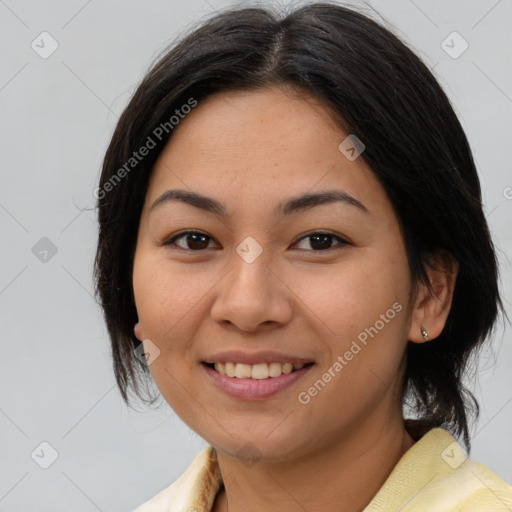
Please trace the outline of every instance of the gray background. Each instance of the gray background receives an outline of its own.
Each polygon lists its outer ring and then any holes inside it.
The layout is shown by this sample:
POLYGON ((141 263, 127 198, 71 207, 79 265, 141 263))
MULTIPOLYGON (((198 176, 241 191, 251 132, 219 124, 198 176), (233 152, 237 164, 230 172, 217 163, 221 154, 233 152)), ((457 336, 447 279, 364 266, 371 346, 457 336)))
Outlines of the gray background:
MULTIPOLYGON (((206 443, 180 421, 165 403, 160 410, 136 412, 125 408, 115 387, 108 341, 100 311, 92 296, 92 265, 97 237, 93 194, 103 155, 119 115, 156 54, 194 21, 232 4, 223 0, 151 1, 0 1, 2 65, 0 70, 1 158, 0 220, 1 226, 0 308, 2 337, 0 367, 0 511, 130 511, 174 481, 206 443), (30 45, 45 30, 58 42, 58 49, 45 60, 30 45), (59 457, 45 470, 38 464, 50 462, 54 449, 59 457)), ((511 0, 452 1, 375 0, 367 4, 364 11, 378 10, 419 53, 433 70, 452 100, 473 147, 483 187, 485 210, 498 250, 502 273, 502 287, 509 315, 512 292, 511 253, 512 176, 510 172, 512 127, 511 0), (442 42, 455 30, 470 44, 465 53, 453 58, 463 47, 462 39, 447 39, 452 57, 442 48, 442 42)), ((512 484, 512 374, 511 329, 498 326, 493 344, 482 353, 477 385, 471 385, 482 406, 480 422, 473 430, 472 458, 486 465, 512 484)), ((46 38, 45 51, 52 47, 46 38)))

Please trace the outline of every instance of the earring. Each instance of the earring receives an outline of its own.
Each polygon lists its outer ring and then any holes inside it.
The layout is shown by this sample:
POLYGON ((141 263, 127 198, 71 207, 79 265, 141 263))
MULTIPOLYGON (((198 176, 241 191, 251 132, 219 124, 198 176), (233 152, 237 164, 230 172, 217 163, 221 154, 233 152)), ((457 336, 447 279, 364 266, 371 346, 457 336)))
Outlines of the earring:
POLYGON ((422 325, 420 328, 420 330, 425 342, 429 342, 428 333, 426 330, 422 325))

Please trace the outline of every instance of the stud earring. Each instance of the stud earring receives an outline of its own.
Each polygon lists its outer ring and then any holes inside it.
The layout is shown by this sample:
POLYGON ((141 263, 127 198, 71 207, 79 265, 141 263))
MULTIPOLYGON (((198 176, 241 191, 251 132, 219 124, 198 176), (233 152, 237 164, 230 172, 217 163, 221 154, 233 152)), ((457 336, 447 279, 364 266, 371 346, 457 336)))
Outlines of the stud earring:
POLYGON ((420 330, 425 342, 429 341, 428 334, 428 333, 424 327, 422 326, 421 325, 420 330))

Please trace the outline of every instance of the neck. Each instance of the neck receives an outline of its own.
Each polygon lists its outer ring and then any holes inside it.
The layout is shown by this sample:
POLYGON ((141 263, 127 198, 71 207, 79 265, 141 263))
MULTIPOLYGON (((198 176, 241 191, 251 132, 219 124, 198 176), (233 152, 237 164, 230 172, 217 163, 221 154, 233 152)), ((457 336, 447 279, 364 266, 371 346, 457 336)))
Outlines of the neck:
POLYGON ((267 463, 261 461, 248 468, 243 462, 217 450, 219 466, 224 479, 224 487, 218 495, 212 512, 240 512, 248 509, 252 512, 295 512, 299 510, 321 510, 325 512, 348 512, 361 511, 366 507, 383 484, 403 454, 413 445, 414 441, 405 429, 402 417, 393 422, 387 421, 359 426, 355 429, 339 433, 339 442, 285 462, 267 463))

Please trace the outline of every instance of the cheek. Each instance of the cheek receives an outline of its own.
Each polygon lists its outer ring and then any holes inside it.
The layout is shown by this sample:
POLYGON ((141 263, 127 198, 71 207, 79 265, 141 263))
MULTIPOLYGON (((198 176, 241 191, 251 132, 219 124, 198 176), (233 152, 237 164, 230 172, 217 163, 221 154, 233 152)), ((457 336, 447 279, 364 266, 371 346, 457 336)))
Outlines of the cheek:
POLYGON ((396 377, 406 342, 404 327, 407 323, 408 268, 406 259, 400 253, 373 249, 361 250, 357 256, 336 266, 327 266, 314 272, 288 277, 303 305, 305 313, 315 325, 314 330, 323 344, 322 350, 325 355, 321 362, 321 373, 330 371, 337 374, 323 399, 345 406, 350 403, 355 408, 373 401, 396 377), (338 357, 342 357, 341 367, 332 368, 338 357))
POLYGON ((193 373, 197 364, 190 349, 190 340, 193 336, 195 327, 199 324, 201 298, 211 287, 208 279, 204 280, 202 275, 186 270, 186 264, 180 267, 154 252, 140 250, 136 255, 133 274, 133 284, 136 307, 145 338, 149 338, 161 351, 149 368, 154 381, 166 401, 178 415, 186 420, 201 411, 191 412, 190 396, 184 390, 195 396, 198 392, 194 387, 193 373))
POLYGON ((348 258, 336 264, 318 265, 311 264, 300 269, 295 268, 283 274, 284 280, 292 290, 299 309, 316 324, 317 328, 326 338, 337 342, 342 347, 344 343, 366 327, 372 325, 398 301, 405 312, 405 301, 408 294, 408 274, 407 261, 398 253, 387 253, 381 249, 359 249, 348 258))
POLYGON ((163 252, 159 254, 141 251, 137 256, 134 263, 133 283, 136 307, 145 337, 151 339, 167 357, 165 359, 172 365, 179 360, 189 366, 192 362, 183 360, 192 357, 193 352, 188 350, 190 341, 194 336, 195 331, 207 315, 205 308, 208 293, 213 291, 220 278, 218 272, 205 265, 171 261, 163 252))
POLYGON ((134 263, 133 282, 135 301, 139 317, 144 324, 148 336, 150 332, 155 335, 168 329, 182 317, 185 311, 190 310, 193 305, 195 296, 198 292, 197 283, 191 282, 187 273, 178 268, 164 257, 141 250, 137 255, 134 263))

